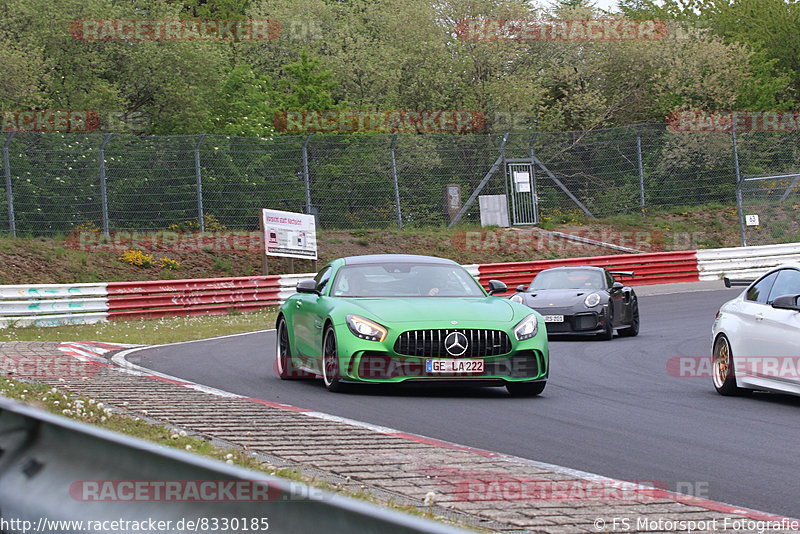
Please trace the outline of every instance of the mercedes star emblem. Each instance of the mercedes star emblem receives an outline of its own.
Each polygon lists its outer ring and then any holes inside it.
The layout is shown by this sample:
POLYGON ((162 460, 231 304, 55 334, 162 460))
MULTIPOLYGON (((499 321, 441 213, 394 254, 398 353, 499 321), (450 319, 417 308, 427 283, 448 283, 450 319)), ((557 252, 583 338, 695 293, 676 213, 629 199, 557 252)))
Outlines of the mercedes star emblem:
POLYGON ((445 348, 450 355, 455 356, 460 356, 464 354, 468 347, 468 339, 463 333, 455 331, 457 332, 452 332, 447 335, 444 341, 445 348))

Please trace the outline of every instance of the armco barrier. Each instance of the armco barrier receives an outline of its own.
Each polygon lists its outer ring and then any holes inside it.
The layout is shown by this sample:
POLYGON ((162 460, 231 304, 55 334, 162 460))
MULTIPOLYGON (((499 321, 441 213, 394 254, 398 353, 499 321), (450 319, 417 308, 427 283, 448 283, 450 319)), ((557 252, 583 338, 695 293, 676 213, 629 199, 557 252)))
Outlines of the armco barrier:
MULTIPOLYGON (((147 317, 212 314, 250 311, 280 304, 293 294, 298 281, 313 277, 315 272, 284 275, 166 281, 114 282, 106 284, 28 285, 0 286, 0 327, 33 325, 50 326, 147 317)), ((624 280, 631 285, 657 284, 720 279, 724 276, 748 278, 757 276, 772 267, 785 263, 800 262, 800 243, 789 244, 690 251, 630 254, 477 265, 465 265, 466 269, 486 288, 490 279, 502 280, 512 292, 517 285, 528 284, 538 272, 549 267, 587 265, 602 266, 610 270, 635 271, 635 278, 624 280)))
POLYGON ((479 265, 479 280, 486 288, 490 279, 496 279, 504 282, 511 292, 518 284, 528 285, 536 274, 542 270, 553 267, 587 265, 604 267, 610 270, 635 271, 635 278, 624 280, 627 284, 636 285, 699 281, 699 275, 695 251, 682 251, 680 252, 670 252, 616 255, 505 263, 479 265))
POLYGON ((436 522, 382 508, 366 502, 344 497, 303 484, 230 465, 194 454, 137 439, 58 416, 0 397, 0 517, 5 521, 2 532, 53 532, 64 533, 99 532, 234 532, 329 533, 406 534, 419 533, 457 534, 465 531, 436 522))
POLYGON ((106 297, 106 283, 95 284, 54 284, 12 285, 0 286, 0 328, 12 326, 56 326, 68 324, 89 324, 105 320, 107 316, 108 305, 106 297))
POLYGON ((731 278, 756 278, 770 269, 779 265, 789 263, 800 263, 800 243, 702 250, 697 250, 698 267, 700 274, 700 280, 715 280, 727 276, 731 278))
POLYGON ((267 276, 243 277, 216 279, 198 279, 167 281, 115 282, 107 283, 108 301, 108 318, 112 320, 149 317, 214 314, 251 311, 280 304, 280 275, 267 276))

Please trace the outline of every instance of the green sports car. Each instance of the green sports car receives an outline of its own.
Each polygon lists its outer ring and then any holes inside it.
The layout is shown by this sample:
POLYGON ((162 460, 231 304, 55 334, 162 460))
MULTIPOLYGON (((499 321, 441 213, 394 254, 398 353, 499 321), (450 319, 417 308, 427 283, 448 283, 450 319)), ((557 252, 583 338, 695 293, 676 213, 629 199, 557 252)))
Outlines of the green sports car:
POLYGON ((549 363, 547 336, 542 316, 524 305, 489 295, 507 290, 504 283, 494 280, 489 282, 489 293, 461 266, 450 260, 425 256, 385 254, 348 257, 335 260, 323 267, 314 279, 302 280, 297 285, 297 293, 288 298, 280 308, 276 323, 277 351, 275 368, 282 379, 305 378, 321 375, 328 391, 340 391, 351 383, 421 383, 427 385, 451 384, 481 386, 505 386, 511 395, 537 395, 543 391, 548 377, 549 363))

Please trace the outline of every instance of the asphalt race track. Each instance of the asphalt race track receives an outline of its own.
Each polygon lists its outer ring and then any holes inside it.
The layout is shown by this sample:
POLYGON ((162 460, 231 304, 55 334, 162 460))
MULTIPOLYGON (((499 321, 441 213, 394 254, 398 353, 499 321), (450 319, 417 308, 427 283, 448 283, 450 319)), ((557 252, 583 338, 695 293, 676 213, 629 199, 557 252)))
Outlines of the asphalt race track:
POLYGON ((178 377, 244 395, 280 402, 441 439, 631 481, 658 481, 671 490, 782 515, 800 517, 797 445, 800 441, 800 397, 758 393, 749 398, 723 398, 714 391, 710 377, 684 378, 667 372, 669 358, 710 355, 710 329, 718 306, 738 294, 737 289, 640 297, 641 331, 639 337, 598 341, 581 339, 551 340, 551 378, 541 398, 511 399, 503 388, 435 389, 371 387, 344 394, 327 393, 320 380, 282 381, 273 373, 275 331, 149 349, 129 355, 130 362, 178 377))

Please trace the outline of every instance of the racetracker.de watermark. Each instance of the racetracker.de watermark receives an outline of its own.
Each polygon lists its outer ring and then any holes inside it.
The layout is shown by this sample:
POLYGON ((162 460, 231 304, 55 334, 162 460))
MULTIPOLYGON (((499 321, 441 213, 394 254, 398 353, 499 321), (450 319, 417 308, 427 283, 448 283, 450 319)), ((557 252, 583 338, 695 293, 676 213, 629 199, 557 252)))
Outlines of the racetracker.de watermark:
POLYGON ((265 41, 277 39, 282 31, 279 21, 266 19, 226 20, 169 19, 160 20, 153 19, 76 19, 70 24, 69 31, 74 39, 87 41, 265 41))
POLYGON ((303 484, 292 482, 283 487, 265 480, 223 480, 80 480, 72 482, 69 487, 69 493, 73 500, 83 502, 266 502, 282 500, 305 500, 309 498, 321 499, 327 497, 323 491, 303 484))
POLYGON ((58 133, 75 132, 90 132, 100 127, 100 115, 95 111, 61 110, 3 110, 2 115, 2 132, 54 132, 58 133))
POLYGON ((98 252, 122 252, 133 249, 161 251, 241 251, 262 252, 264 248, 263 232, 255 231, 218 231, 210 232, 188 231, 111 231, 107 233, 94 230, 72 231, 66 238, 67 247, 76 250, 98 252))
POLYGON ((675 132, 731 132, 734 128, 736 132, 753 132, 757 131, 770 132, 795 132, 800 131, 800 111, 747 111, 713 110, 709 111, 699 110, 686 110, 682 111, 673 111, 666 119, 668 130, 675 132))
MULTIPOLYGON (((497 480, 462 480, 456 483, 456 493, 458 501, 550 501, 567 502, 594 501, 607 503, 612 502, 650 502, 668 499, 670 494, 666 483, 652 480, 627 482, 619 481, 565 480, 549 480, 510 478, 497 480)), ((709 493, 709 482, 677 482, 676 487, 680 492, 699 498, 707 498, 709 493)))
MULTIPOLYGON (((11 354, 4 357, 0 363, 0 372, 7 376, 34 380, 43 379, 74 378, 78 379, 96 376, 102 366, 90 361, 83 361, 70 355, 50 356, 16 355, 11 354)), ((35 302, 25 305, 28 310, 32 310, 38 313, 65 313, 83 311, 83 303, 79 301, 70 301, 66 299, 35 302)))
POLYGON ((543 20, 533 19, 508 19, 476 18, 460 20, 456 25, 456 34, 459 39, 467 41, 634 41, 638 40, 647 41, 661 40, 667 37, 668 31, 666 23, 660 20, 602 19, 543 20))
POLYGON ((415 111, 405 110, 375 111, 347 110, 328 110, 324 111, 306 110, 296 110, 292 111, 278 111, 273 118, 273 124, 279 132, 359 132, 382 133, 472 133, 482 131, 487 123, 485 117, 480 111, 462 110, 415 111))
MULTIPOLYGON (((753 377, 774 378, 790 380, 800 380, 800 356, 756 356, 740 357, 734 356, 734 371, 736 376, 740 378, 747 377, 753 377)), ((709 378, 713 376, 713 359, 709 356, 677 356, 669 359, 666 365, 667 372, 670 376, 682 378, 709 378)))
POLYGON ((593 230, 573 231, 568 234, 564 233, 533 230, 484 230, 459 231, 452 235, 451 243, 457 250, 472 252, 485 252, 489 251, 502 252, 545 251, 593 251, 611 248, 628 249, 649 252, 664 250, 670 245, 690 248, 691 243, 701 238, 697 235, 673 235, 667 236, 661 232, 593 230))

